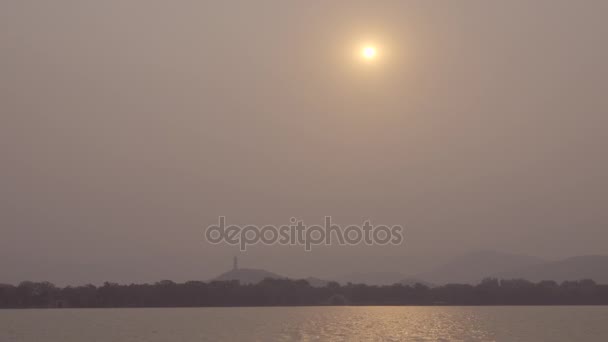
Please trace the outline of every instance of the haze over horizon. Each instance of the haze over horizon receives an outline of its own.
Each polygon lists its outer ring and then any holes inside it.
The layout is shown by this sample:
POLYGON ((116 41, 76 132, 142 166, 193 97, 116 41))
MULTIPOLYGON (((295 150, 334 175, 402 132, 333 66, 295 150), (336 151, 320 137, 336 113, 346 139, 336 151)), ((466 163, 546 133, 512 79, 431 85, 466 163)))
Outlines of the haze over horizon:
POLYGON ((418 274, 471 250, 495 250, 555 260, 578 255, 608 255, 608 95, 608 20, 608 2, 555 0, 492 2, 473 0, 455 2, 257 1, 253 2, 129 0, 85 1, 46 1, 10 0, 0 3, 0 267, 0 283, 17 283, 23 280, 47 280, 60 284, 208 279, 229 269, 233 255, 239 255, 243 265, 294 277, 322 276, 374 271, 418 274), (300 246, 253 246, 241 254, 236 247, 206 244, 203 230, 223 216, 234 224, 287 224, 292 216, 317 225, 329 214, 340 224, 399 224, 405 227, 405 242, 399 246, 318 246, 308 253, 300 246), (378 49, 376 66, 352 62, 353 44, 373 39, 378 49))

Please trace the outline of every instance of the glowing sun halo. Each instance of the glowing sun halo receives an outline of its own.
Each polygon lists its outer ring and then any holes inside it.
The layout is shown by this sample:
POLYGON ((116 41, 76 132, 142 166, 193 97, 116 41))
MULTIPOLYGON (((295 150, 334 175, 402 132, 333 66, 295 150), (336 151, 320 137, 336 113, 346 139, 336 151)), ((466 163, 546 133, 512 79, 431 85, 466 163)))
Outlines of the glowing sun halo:
POLYGON ((367 60, 371 60, 375 59, 377 55, 377 51, 375 47, 371 46, 364 46, 361 51, 361 56, 365 59, 367 60))

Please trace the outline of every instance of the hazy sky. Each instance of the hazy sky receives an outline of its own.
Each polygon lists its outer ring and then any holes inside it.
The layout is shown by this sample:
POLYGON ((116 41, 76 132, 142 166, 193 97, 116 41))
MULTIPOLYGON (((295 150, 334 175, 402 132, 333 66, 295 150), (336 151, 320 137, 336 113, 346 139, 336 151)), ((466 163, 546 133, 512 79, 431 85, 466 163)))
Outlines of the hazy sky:
POLYGON ((207 279, 229 268, 237 248, 205 244, 203 230, 222 214, 235 224, 285 224, 292 215, 314 224, 331 214, 338 223, 362 223, 363 219, 406 226, 405 244, 391 247, 318 247, 308 254, 300 247, 254 247, 240 256, 242 266, 263 268, 291 276, 323 276, 373 270, 417 273, 451 255, 482 248, 554 258, 608 252, 608 1, 316 1, 2 0, 0 12, 0 282, 14 283, 26 279, 71 283, 207 279), (355 61, 352 50, 364 40, 378 44, 379 57, 373 65, 355 61))

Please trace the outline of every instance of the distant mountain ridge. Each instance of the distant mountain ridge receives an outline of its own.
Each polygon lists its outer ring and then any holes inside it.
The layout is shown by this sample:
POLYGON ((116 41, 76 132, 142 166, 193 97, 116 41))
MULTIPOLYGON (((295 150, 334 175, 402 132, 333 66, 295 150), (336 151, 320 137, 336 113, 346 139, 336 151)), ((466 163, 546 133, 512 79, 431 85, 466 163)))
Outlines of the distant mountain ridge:
POLYGON ((454 258, 448 262, 428 272, 418 274, 414 277, 437 284, 455 283, 470 284, 478 284, 482 279, 498 273, 504 273, 541 264, 545 262, 544 260, 536 257, 491 251, 484 250, 468 253, 454 258))
POLYGON ((532 281, 553 280, 559 282, 586 279, 591 279, 600 284, 608 284, 608 256, 604 255, 590 255, 586 256, 577 256, 555 261, 548 262, 506 272, 498 273, 494 277, 501 278, 521 278, 532 281))
MULTIPOLYGON (((454 258, 448 262, 428 272, 408 276, 399 272, 357 272, 335 277, 318 278, 314 277, 303 278, 313 287, 324 287, 330 282, 334 281, 344 285, 350 283, 382 286, 397 284, 410 285, 421 284, 432 287, 449 283, 470 284, 478 284, 482 279, 490 277, 504 279, 524 279, 535 282, 546 280, 552 280, 558 282, 591 279, 600 284, 608 284, 608 255, 600 255, 577 256, 555 261, 547 261, 536 257, 491 251, 477 251, 454 258)), ((273 272, 260 269, 244 268, 234 268, 211 280, 222 281, 238 280, 241 284, 257 284, 266 278, 281 279, 289 278, 273 272)))
POLYGON ((523 279, 536 282, 544 280, 552 280, 558 282, 591 279, 600 284, 608 284, 608 256, 602 255, 576 256, 554 261, 548 261, 536 257, 491 251, 478 251, 457 257, 429 272, 418 274, 414 277, 437 284, 457 283, 468 284, 476 284, 485 278, 490 277, 502 279, 523 279))

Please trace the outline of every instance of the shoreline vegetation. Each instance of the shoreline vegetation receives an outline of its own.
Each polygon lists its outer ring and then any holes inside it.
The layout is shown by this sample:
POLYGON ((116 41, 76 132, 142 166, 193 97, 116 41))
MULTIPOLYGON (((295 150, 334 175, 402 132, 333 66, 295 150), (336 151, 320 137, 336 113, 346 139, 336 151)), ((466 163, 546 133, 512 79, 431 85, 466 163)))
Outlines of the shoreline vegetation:
POLYGON ((213 281, 209 282, 193 281, 181 283, 165 280, 152 284, 137 284, 123 285, 107 282, 100 286, 93 285, 58 287, 48 282, 37 282, 25 281, 16 286, 0 284, 0 308, 132 308, 185 307, 238 307, 347 305, 360 306, 386 305, 403 306, 411 305, 424 306, 438 305, 451 306, 540 305, 608 305, 608 285, 597 284, 592 280, 566 281, 559 284, 554 281, 543 281, 536 283, 520 279, 511 280, 488 278, 476 285, 462 284, 451 284, 435 287, 429 287, 423 284, 407 285, 372 286, 363 284, 351 284, 341 285, 333 281, 322 287, 313 287, 305 280, 275 279, 268 278, 256 284, 241 284, 237 281, 213 281))

